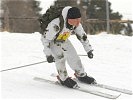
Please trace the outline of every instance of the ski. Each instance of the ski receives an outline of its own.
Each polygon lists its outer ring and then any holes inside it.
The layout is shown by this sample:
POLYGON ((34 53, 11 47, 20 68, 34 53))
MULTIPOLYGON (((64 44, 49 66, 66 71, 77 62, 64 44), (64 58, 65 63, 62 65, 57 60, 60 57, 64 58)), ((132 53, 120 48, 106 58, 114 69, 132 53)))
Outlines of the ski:
POLYGON ((132 91, 127 89, 119 88, 107 85, 96 83, 98 84, 93 84, 93 86, 94 86, 102 88, 107 89, 114 91, 120 92, 125 94, 132 95, 132 91))
MULTIPOLYGON (((73 87, 73 89, 83 92, 88 93, 102 97, 110 99, 114 99, 118 98, 121 94, 117 95, 105 93, 97 90, 87 89, 84 88, 77 85, 74 89, 73 87)), ((38 77, 34 77, 34 80, 42 82, 47 82, 48 83, 57 85, 62 86, 59 81, 54 81, 42 78, 38 77)))
MULTIPOLYGON (((91 86, 94 86, 106 89, 118 92, 130 95, 132 95, 132 91, 127 89, 114 87, 112 86, 107 85, 98 83, 94 84, 91 84, 91 86)), ((52 73, 51 76, 53 77, 57 77, 58 75, 54 73, 52 73)), ((76 81, 81 83, 83 82, 78 81, 77 78, 72 78, 76 81)), ((89 85, 90 87, 90 84, 86 84, 89 85)), ((82 83, 85 84, 87 83, 82 83)))
MULTIPOLYGON (((91 86, 94 86, 106 89, 114 91, 119 92, 130 95, 132 95, 132 91, 127 89, 119 88, 107 85, 98 83, 94 84, 89 85, 91 86)), ((75 77, 74 80, 79 82, 81 83, 83 82, 78 81, 75 77)), ((86 84, 86 83, 82 83, 85 84, 86 84)), ((87 84, 87 85, 88 85, 89 84, 87 84)))

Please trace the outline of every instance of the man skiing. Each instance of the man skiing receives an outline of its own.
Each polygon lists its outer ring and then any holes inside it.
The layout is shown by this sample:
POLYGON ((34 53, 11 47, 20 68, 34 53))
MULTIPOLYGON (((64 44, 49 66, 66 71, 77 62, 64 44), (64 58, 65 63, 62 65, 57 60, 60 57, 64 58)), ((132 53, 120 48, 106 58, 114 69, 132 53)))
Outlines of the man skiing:
POLYGON ((58 72, 59 79, 62 85, 66 86, 70 88, 74 88, 77 84, 75 81, 68 76, 65 64, 66 59, 68 63, 71 68, 75 71, 75 75, 79 81, 89 84, 91 84, 95 82, 95 79, 92 77, 87 76, 87 74, 84 70, 84 68, 78 55, 75 49, 71 43, 68 39, 73 30, 79 40, 82 44, 84 48, 87 53, 89 58, 93 58, 93 54, 92 51, 93 51, 86 34, 80 22, 81 22, 81 15, 80 10, 76 7, 72 7, 68 6, 64 8, 63 7, 62 14, 64 23, 63 28, 60 32, 60 25, 59 25, 61 20, 58 19, 60 18, 56 18, 49 23, 47 27, 47 31, 43 34, 41 39, 44 47, 44 52, 46 55, 47 61, 50 63, 55 62, 56 68, 58 72))

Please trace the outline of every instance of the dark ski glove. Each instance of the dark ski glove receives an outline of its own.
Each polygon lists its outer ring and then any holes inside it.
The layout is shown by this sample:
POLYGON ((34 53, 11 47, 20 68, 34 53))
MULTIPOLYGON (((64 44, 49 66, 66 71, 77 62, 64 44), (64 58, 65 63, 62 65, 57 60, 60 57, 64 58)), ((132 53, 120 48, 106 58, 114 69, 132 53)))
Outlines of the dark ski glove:
POLYGON ((50 63, 54 62, 54 58, 51 54, 50 56, 46 56, 48 64, 49 63, 50 63))
POLYGON ((91 50, 87 53, 89 58, 92 59, 93 58, 93 54, 92 51, 94 50, 91 50))

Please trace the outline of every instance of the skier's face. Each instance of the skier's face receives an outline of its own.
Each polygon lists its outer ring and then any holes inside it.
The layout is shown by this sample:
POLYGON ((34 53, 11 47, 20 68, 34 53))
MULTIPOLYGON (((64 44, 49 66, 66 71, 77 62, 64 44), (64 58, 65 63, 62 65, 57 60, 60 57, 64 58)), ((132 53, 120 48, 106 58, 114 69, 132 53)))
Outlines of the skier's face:
POLYGON ((68 19, 68 22, 69 24, 77 27, 81 21, 81 18, 77 18, 75 19, 68 19))

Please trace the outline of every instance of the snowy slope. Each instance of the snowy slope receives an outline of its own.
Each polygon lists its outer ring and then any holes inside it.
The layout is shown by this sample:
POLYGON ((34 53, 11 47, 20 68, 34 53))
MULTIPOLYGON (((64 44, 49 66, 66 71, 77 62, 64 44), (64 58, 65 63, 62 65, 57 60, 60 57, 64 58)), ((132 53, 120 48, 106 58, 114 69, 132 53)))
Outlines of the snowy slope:
MULTIPOLYGON (((117 87, 129 89, 132 89, 132 37, 117 35, 109 35, 105 33, 102 33, 98 35, 88 35, 89 40, 93 47, 94 51, 94 58, 92 59, 87 58, 89 57, 84 56, 80 56, 81 59, 87 73, 95 78, 98 82, 110 85, 117 87)), ((19 99, 55 99, 101 99, 103 100, 104 98, 80 92, 74 90, 61 87, 58 86, 45 83, 38 82, 33 80, 33 77, 38 76, 38 77, 42 77, 53 80, 57 80, 55 78, 51 77, 51 73, 57 73, 56 70, 54 63, 50 64, 46 63, 42 63, 42 64, 35 65, 24 68, 14 70, 1 73, 1 97, 4 99, 19 99)), ((9 68, 17 67, 23 65, 34 63, 46 60, 44 55, 43 52, 43 47, 40 40, 40 33, 28 34, 9 33, 3 32, 4 33, 0 33, 1 35, 1 41, 2 65, 1 70, 9 68)), ((71 36, 70 39, 72 42, 78 53, 79 54, 86 54, 81 44, 76 38, 76 36, 71 36)), ((125 99, 127 100, 132 99, 132 96, 126 95, 127 94, 122 94, 119 98, 118 100, 125 99)), ((70 69, 68 65, 67 66, 67 67, 69 75, 74 77, 73 75, 73 71, 70 69)))

